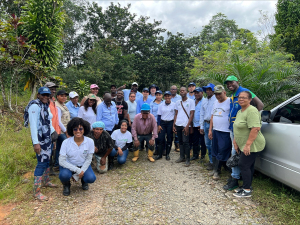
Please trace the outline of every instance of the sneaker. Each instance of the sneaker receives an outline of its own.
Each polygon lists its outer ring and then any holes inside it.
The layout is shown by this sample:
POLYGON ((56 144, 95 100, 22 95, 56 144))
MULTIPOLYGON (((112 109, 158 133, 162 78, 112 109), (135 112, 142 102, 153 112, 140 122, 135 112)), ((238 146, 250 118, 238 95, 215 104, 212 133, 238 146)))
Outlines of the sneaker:
MULTIPOLYGON (((243 191, 243 187, 241 186, 239 187, 234 190, 236 192, 234 193, 238 193, 242 191, 243 191)), ((251 185, 250 187, 251 193, 253 190, 252 186, 251 185)))
POLYGON ((232 180, 228 181, 229 182, 225 185, 223 187, 224 190, 233 190, 237 188, 238 186, 239 188, 238 181, 237 179, 230 179, 232 180))
POLYGON ((252 191, 248 192, 247 192, 244 190, 241 191, 237 193, 234 193, 233 196, 238 197, 251 197, 252 195, 252 191))

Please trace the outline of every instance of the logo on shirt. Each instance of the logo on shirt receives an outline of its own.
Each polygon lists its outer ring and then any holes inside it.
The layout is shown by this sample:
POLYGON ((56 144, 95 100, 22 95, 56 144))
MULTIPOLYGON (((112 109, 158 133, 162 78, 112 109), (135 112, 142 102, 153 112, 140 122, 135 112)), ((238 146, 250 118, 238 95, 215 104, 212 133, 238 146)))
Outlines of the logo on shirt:
POLYGON ((88 150, 84 150, 83 153, 84 155, 88 154, 88 150))

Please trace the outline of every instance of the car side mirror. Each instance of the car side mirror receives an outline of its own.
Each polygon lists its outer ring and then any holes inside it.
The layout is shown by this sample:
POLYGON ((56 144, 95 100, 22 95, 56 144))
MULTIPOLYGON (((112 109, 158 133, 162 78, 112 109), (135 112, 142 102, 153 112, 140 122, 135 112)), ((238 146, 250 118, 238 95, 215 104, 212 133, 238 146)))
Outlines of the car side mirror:
POLYGON ((271 117, 271 112, 269 111, 265 111, 265 110, 261 112, 261 118, 263 122, 267 122, 267 123, 271 122, 270 115, 271 117))

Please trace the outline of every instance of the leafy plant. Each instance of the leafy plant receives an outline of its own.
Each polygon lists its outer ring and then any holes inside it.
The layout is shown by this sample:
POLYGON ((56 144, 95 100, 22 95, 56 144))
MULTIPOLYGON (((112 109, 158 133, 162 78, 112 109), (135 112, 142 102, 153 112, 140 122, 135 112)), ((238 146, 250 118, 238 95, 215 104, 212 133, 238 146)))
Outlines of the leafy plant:
POLYGON ((90 83, 88 81, 84 80, 80 80, 82 79, 76 81, 73 87, 74 91, 76 91, 78 94, 80 98, 82 98, 88 94, 90 90, 90 83))

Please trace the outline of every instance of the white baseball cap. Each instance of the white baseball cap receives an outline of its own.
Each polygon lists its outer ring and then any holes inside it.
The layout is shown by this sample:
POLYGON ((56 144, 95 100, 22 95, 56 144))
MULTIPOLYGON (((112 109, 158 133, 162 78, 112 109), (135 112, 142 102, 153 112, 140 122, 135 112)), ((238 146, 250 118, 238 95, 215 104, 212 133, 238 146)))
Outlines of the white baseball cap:
POLYGON ((132 85, 137 85, 138 87, 138 83, 137 82, 133 82, 132 85))
POLYGON ((78 96, 80 96, 74 91, 73 91, 69 93, 69 98, 74 98, 78 96))

